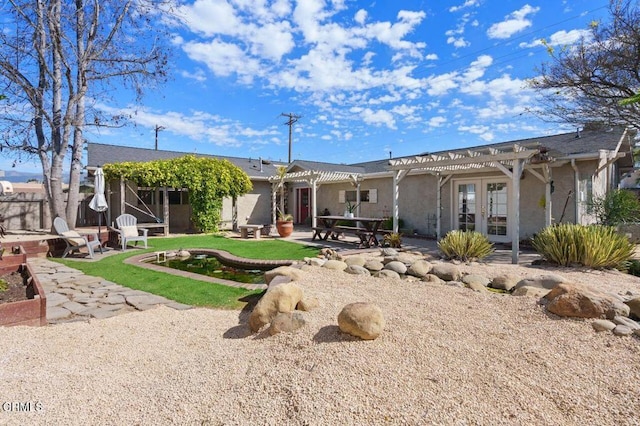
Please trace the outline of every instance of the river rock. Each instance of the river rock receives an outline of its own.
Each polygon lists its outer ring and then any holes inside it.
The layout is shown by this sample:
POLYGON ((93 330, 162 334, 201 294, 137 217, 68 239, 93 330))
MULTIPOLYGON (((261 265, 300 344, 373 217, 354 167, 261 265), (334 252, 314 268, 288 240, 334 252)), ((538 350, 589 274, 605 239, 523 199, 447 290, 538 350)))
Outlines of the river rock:
POLYGON ((303 311, 310 311, 316 309, 319 305, 319 301, 317 297, 303 297, 298 304, 297 303, 296 309, 303 311))
POLYGON ((507 275, 499 275, 501 276, 494 277, 490 284, 489 282, 489 287, 502 290, 508 291, 512 291, 515 287, 518 282, 517 278, 507 275))
POLYGON ((441 279, 445 281, 456 281, 461 279, 462 275, 460 269, 456 265, 449 263, 438 263, 433 266, 431 273, 437 276, 441 279))
POLYGON ((345 272, 354 275, 367 275, 367 276, 371 275, 371 274, 369 270, 362 266, 356 265, 355 264, 347 267, 344 271, 345 272))
POLYGON ((404 274, 407 272, 407 268, 405 264, 399 261, 393 261, 386 264, 385 263, 384 269, 390 270, 395 272, 399 274, 404 274))
POLYGON ((426 276, 431 270, 433 266, 430 262, 421 259, 414 262, 409 266, 406 273, 415 277, 422 278, 426 276))
POLYGON ((381 270, 384 268, 384 264, 378 260, 376 259, 368 259, 365 263, 364 267, 370 271, 372 272, 376 272, 381 270))
POLYGON ((480 286, 487 287, 491 280, 484 276, 476 274, 470 274, 463 277, 461 280, 471 288, 478 287, 480 286), (473 285, 474 287, 471 286, 473 285))
POLYGON ((343 259, 343 260, 348 266, 355 265, 360 266, 364 266, 366 262, 366 260, 361 256, 348 256, 343 259))
POLYGON ((612 331, 616 326, 616 324, 610 320, 600 319, 600 320, 593 321, 592 326, 596 332, 607 331, 612 331))
POLYGON ((396 272, 388 269, 382 269, 381 271, 375 272, 373 276, 379 278, 383 278, 400 279, 400 275, 396 272))
POLYGON ((382 248, 381 250, 381 254, 384 256, 396 256, 398 255, 398 251, 392 248, 388 247, 386 248, 382 248))
POLYGON ((343 261, 332 259, 326 262, 323 266, 325 268, 332 270, 344 271, 347 267, 348 265, 343 261))
POLYGON ((634 333, 634 331, 629 327, 625 325, 618 325, 612 330, 613 334, 617 335, 618 336, 628 336, 634 333))
POLYGON ((539 298, 543 297, 548 294, 551 290, 543 288, 531 286, 522 286, 518 288, 515 288, 511 294, 513 296, 523 296, 539 298))
POLYGON ((442 280, 437 276, 433 274, 426 274, 421 280, 424 282, 430 282, 438 284, 442 284, 445 282, 442 280))
POLYGON ((551 290, 559 284, 567 282, 566 278, 559 275, 551 274, 546 274, 538 277, 530 278, 526 278, 520 281, 516 284, 515 289, 522 287, 536 287, 551 290))

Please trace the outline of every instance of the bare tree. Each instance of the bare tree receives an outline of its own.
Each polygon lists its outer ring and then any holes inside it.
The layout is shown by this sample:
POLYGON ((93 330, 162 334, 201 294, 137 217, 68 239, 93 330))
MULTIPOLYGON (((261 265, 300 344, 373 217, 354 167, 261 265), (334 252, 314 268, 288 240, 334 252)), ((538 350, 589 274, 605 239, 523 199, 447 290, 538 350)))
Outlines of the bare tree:
POLYGON ((635 96, 640 90, 640 14, 638 0, 611 0, 609 8, 611 19, 608 23, 592 22, 589 28, 588 37, 584 37, 575 45, 556 50, 547 45, 552 60, 539 68, 539 76, 529 81, 531 86, 538 90, 541 100, 541 107, 534 111, 544 118, 553 121, 571 123, 602 122, 608 124, 619 124, 637 126, 640 122, 640 104, 623 101, 635 96))
POLYGON ((165 78, 167 51, 159 21, 169 6, 163 1, 135 0, 8 0, 8 10, 2 12, 13 21, 3 21, 4 29, 0 34, 0 80, 4 85, 2 90, 10 100, 0 115, 3 126, 1 130, 2 144, 17 156, 37 156, 42 166, 45 187, 52 215, 65 217, 71 226, 76 223, 83 150, 85 143, 83 133, 86 125, 105 125, 109 123, 96 109, 90 123, 87 122, 88 102, 109 101, 107 89, 114 86, 132 89, 138 100, 146 85, 161 81, 165 78), (69 189, 66 204, 62 186, 64 161, 70 155, 69 189))

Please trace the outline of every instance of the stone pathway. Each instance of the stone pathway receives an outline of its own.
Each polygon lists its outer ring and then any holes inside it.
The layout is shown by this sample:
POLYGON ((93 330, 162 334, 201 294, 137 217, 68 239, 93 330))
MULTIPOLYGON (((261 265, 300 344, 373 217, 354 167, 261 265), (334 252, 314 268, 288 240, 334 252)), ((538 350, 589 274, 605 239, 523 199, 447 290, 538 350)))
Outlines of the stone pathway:
POLYGON ((141 311, 153 308, 159 305, 164 305, 179 310, 189 309, 192 307, 165 298, 142 291, 130 289, 98 277, 89 276, 73 268, 41 258, 32 258, 29 262, 41 283, 47 297, 47 319, 50 324, 87 320, 91 318, 100 319, 135 311, 141 311))

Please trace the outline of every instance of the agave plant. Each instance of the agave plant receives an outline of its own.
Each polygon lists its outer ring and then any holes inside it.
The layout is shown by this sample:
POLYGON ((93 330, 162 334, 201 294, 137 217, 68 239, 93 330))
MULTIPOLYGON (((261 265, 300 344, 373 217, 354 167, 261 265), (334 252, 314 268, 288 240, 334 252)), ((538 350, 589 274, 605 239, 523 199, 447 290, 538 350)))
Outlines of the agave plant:
POLYGON ((474 231, 468 231, 454 230, 447 233, 438 243, 439 248, 447 259, 455 259, 463 261, 478 260, 487 256, 494 251, 492 243, 481 233, 474 231))
POLYGON ((625 236, 617 232, 614 227, 597 225, 559 224, 545 228, 532 239, 532 247, 547 260, 562 266, 581 265, 593 268, 611 268, 624 269, 632 255, 635 247, 625 236))

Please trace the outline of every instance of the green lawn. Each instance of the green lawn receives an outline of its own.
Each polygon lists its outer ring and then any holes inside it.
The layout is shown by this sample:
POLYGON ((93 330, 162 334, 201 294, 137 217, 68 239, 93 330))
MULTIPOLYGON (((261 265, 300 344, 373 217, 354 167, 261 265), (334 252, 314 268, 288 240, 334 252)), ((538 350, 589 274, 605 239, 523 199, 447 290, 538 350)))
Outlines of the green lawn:
MULTIPOLYGON (((230 287, 158 272, 123 263, 125 259, 146 251, 127 250, 126 252, 106 257, 96 262, 84 262, 71 259, 51 259, 93 276, 98 276, 133 289, 137 289, 169 298, 178 302, 196 306, 237 309, 245 305, 248 298, 261 292, 230 287)), ((179 249, 213 248, 227 251, 237 256, 258 259, 284 259, 299 260, 305 257, 314 257, 319 252, 317 248, 280 240, 263 240, 259 241, 230 239, 212 235, 192 235, 172 238, 149 238, 149 247, 146 252, 150 252, 179 249)))

